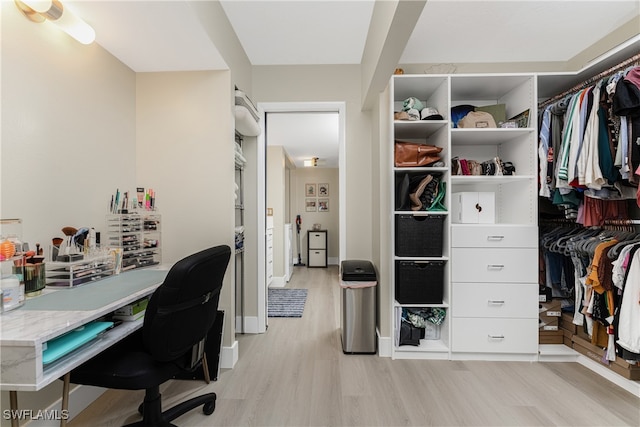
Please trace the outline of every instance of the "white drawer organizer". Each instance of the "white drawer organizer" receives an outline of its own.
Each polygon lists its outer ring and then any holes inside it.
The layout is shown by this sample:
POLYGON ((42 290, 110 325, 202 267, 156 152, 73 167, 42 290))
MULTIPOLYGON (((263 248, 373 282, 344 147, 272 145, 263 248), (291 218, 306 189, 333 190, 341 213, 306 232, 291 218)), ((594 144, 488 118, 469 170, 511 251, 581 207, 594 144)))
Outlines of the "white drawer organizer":
POLYGON ((452 309, 454 334, 452 340, 453 358, 486 358, 486 352, 511 358, 530 357, 535 360, 538 348, 538 314, 537 305, 538 297, 537 274, 537 226, 494 225, 486 226, 452 225, 452 285, 454 302, 452 309))

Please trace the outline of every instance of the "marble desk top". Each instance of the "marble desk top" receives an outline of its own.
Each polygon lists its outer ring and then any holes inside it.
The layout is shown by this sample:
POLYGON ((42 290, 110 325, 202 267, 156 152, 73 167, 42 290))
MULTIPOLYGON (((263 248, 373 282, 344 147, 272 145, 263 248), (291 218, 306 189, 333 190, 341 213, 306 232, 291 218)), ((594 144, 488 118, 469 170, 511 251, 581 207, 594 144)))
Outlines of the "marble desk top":
POLYGON ((26 302, 25 306, 0 314, 0 359, 1 363, 0 390, 38 390, 81 363, 121 339, 141 326, 142 322, 126 322, 107 333, 99 345, 92 345, 93 349, 82 355, 76 353, 70 358, 45 369, 42 365, 42 345, 47 341, 110 313, 119 308, 152 293, 164 280, 168 271, 164 269, 142 269, 125 272, 78 288, 54 290, 46 289, 42 295, 26 302))

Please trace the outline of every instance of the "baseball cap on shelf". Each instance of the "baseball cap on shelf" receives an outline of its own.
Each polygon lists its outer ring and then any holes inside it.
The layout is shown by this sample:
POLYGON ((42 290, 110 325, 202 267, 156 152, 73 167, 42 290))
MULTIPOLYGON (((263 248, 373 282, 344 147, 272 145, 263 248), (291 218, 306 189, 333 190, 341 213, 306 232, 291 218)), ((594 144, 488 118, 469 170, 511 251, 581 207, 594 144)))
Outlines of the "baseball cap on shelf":
POLYGON ((437 109, 431 107, 427 107, 423 109, 422 109, 420 114, 421 120, 442 120, 444 119, 442 115, 437 111, 437 109))

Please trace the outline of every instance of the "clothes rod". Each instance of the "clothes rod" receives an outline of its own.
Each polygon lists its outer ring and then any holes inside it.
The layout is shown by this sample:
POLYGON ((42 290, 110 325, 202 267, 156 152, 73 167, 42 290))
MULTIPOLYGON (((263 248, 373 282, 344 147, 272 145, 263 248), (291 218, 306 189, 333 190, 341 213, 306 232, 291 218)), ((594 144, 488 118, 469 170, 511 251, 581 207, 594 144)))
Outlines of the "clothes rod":
POLYGON ((640 64, 640 54, 637 54, 608 69, 586 80, 580 84, 573 87, 538 104, 538 109, 540 110, 552 103, 557 101, 580 90, 605 77, 607 77, 629 66, 640 64))
POLYGON ((615 220, 611 219, 609 220, 605 220, 604 224, 607 225, 640 225, 640 220, 634 219, 629 219, 615 220))

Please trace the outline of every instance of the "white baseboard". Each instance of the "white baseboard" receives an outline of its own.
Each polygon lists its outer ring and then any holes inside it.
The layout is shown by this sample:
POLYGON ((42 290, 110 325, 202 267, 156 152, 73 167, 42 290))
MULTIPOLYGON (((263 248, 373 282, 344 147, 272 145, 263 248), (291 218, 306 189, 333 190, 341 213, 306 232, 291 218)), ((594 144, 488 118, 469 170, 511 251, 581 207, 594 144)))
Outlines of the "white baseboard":
POLYGON ((269 285, 269 287, 285 287, 286 285, 285 277, 283 276, 273 276, 272 282, 269 285))
POLYGON ((379 357, 392 357, 392 341, 391 337, 383 337, 379 335, 378 336, 378 353, 379 357))
POLYGON ((618 374, 606 367, 584 355, 580 354, 576 362, 584 366, 608 380, 636 396, 640 398, 640 382, 629 380, 618 374))
POLYGON ((229 369, 233 369, 238 360, 239 355, 238 350, 238 341, 236 340, 231 347, 222 347, 221 352, 220 364, 220 368, 229 369))
POLYGON ((259 333, 258 320, 258 316, 245 316, 245 320, 244 331, 242 329, 242 320, 241 316, 236 316, 236 333, 248 333, 255 334, 259 333))
MULTIPOLYGON (((68 421, 79 414, 86 408, 103 394, 108 389, 99 387, 83 385, 78 385, 70 389, 69 396, 68 421)), ((35 419, 23 424, 24 426, 35 427, 57 427, 61 424, 59 419, 55 420, 35 419)), ((53 402, 50 406, 46 408, 46 412, 50 414, 54 413, 61 414, 61 397, 53 402)))

